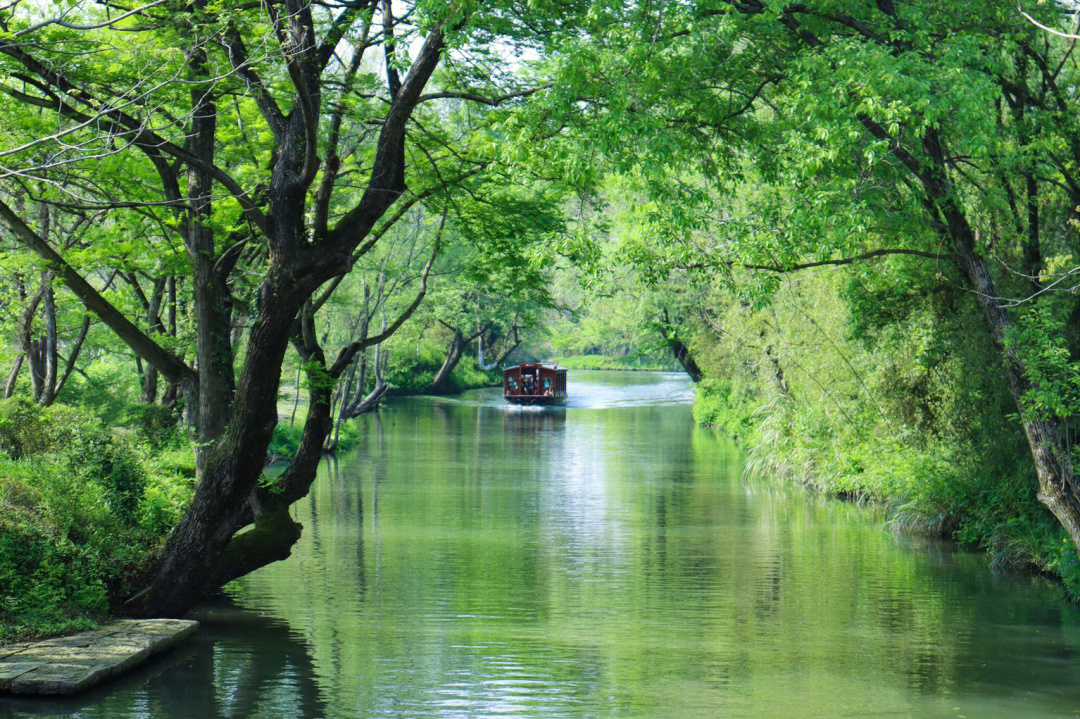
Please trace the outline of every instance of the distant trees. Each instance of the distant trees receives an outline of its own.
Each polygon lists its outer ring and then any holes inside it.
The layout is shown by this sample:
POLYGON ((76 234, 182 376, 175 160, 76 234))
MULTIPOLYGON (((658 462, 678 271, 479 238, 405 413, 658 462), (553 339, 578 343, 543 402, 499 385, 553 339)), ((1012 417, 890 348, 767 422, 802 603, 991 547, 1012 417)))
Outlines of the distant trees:
POLYGON ((437 394, 447 392, 450 376, 472 343, 477 342, 477 365, 484 365, 484 342, 490 348, 499 345, 498 338, 502 338, 502 353, 495 356, 496 365, 505 359, 516 346, 518 331, 533 324, 541 311, 552 303, 548 287, 552 276, 532 259, 550 253, 555 240, 565 231, 562 215, 561 197, 537 186, 516 187, 493 187, 489 188, 488 201, 464 206, 457 230, 459 240, 454 252, 448 254, 443 272, 453 279, 438 286, 426 313, 445 337, 447 347, 444 360, 432 379, 430 391, 437 394))
MULTIPOLYGON (((740 3, 691 3, 663 9, 628 5, 611 10, 594 36, 632 38, 624 43, 582 41, 562 72, 577 101, 547 107, 545 116, 573 126, 583 148, 604 147, 608 164, 647 193, 650 201, 638 209, 644 236, 629 253, 644 278, 661 282, 669 270, 684 270, 732 286, 754 307, 769 303, 786 273, 817 266, 861 264, 861 271, 890 273, 890 257, 920 258, 938 271, 942 283, 959 283, 981 310, 983 330, 1000 352, 1001 385, 1010 388, 1038 475, 1039 497, 1080 548, 1080 483, 1074 470, 1075 363, 1080 346, 1073 340, 1076 304, 1072 292, 1078 248, 1073 224, 1080 201, 1080 128, 1073 90, 1080 79, 1071 41, 1041 31, 1007 2, 816 2, 792 5, 753 1, 740 3)), ((1037 6, 1040 23, 1065 28, 1069 18, 1061 6, 1049 3, 1037 6)))

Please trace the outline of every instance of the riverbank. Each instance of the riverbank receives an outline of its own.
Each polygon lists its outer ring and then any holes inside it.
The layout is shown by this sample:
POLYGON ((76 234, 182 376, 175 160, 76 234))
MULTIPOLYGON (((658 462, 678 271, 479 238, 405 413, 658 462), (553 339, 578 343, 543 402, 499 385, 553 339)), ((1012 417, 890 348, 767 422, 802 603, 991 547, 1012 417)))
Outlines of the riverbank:
POLYGON ((310 495, 292 510, 305 529, 289 560, 266 567, 228 589, 236 610, 200 609, 195 618, 208 620, 185 654, 154 679, 118 685, 83 714, 128 715, 145 706, 168 706, 175 716, 200 716, 207 707, 229 707, 233 714, 343 719, 398 711, 420 719, 444 717, 450 702, 461 715, 581 718, 616 714, 627 719, 796 716, 818 719, 875 713, 925 717, 1057 717, 1077 706, 1079 612, 1061 601, 1058 587, 1018 575, 990 573, 981 558, 937 541, 914 541, 882 531, 879 513, 812 495, 782 482, 742 482, 743 450, 692 423, 689 404, 672 404, 673 389, 689 401, 690 382, 679 375, 613 372, 581 375, 575 387, 585 411, 509 412, 496 392, 478 392, 463 403, 402 399, 383 417, 358 420, 363 450, 323 464, 310 495), (717 682, 734 671, 738 681, 717 682))
POLYGON ((707 380, 699 385, 693 410, 696 423, 735 438, 747 454, 746 472, 752 476, 793 481, 829 496, 879 504, 887 514, 889 527, 900 532, 947 539, 984 554, 990 567, 1020 569, 1046 575, 1060 581, 1071 601, 1080 600, 1080 563, 1066 533, 1036 499, 1036 479, 1023 461, 1022 437, 1006 436, 978 456, 945 441, 926 441, 903 432, 890 437, 855 432, 845 435, 825 435, 823 425, 802 406, 774 392, 756 393, 750 388, 722 380, 707 380))
POLYGON ((74 407, 56 405, 44 409, 24 399, 0 400, 0 644, 91 629, 109 616, 111 602, 123 594, 143 561, 158 545, 189 503, 194 487, 195 468, 191 448, 169 412, 160 407, 131 407, 113 416, 112 427, 74 407))

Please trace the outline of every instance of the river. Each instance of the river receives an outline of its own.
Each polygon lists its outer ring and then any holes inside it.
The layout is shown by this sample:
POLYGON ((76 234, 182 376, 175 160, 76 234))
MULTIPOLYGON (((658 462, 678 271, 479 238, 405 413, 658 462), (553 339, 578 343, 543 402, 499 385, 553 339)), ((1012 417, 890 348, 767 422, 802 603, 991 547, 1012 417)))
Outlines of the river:
POLYGON ((305 532, 292 557, 231 585, 227 596, 198 609, 204 627, 194 641, 129 677, 78 699, 50 702, 0 699, 0 715, 104 717, 536 717, 696 718, 701 717, 1059 717, 1080 715, 1080 611, 1062 601, 1060 589, 1037 577, 994 573, 982 556, 891 534, 874 511, 812 495, 779 481, 743 480, 739 452, 732 443, 694 425, 690 411, 692 388, 682 376, 662 373, 570 372, 571 406, 546 410, 508 408, 494 389, 452 398, 405 398, 360 421, 361 441, 350 455, 327 460, 310 496, 294 508, 305 532))

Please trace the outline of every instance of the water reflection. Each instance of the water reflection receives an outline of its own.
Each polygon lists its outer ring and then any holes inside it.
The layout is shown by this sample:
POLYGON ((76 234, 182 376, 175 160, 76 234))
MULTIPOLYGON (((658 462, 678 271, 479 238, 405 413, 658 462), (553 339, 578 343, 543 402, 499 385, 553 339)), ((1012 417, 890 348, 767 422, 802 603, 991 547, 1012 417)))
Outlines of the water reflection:
MULTIPOLYGON (((566 408, 556 407, 517 407, 510 411, 500 413, 504 433, 516 433, 524 436, 534 433, 548 433, 560 431, 565 427, 567 412, 566 408)), ((481 437, 486 427, 485 420, 495 414, 483 407, 478 407, 476 412, 477 424, 477 440, 481 437)))
POLYGON ((231 719, 239 717, 324 717, 327 709, 322 699, 309 647, 285 622, 241 608, 225 597, 203 605, 194 615, 202 625, 195 640, 164 655, 137 672, 77 698, 49 700, 0 697, 0 716, 99 717, 117 718, 138 717, 231 719))
POLYGON ((306 530, 292 557, 236 583, 230 590, 241 608, 221 613, 195 646, 163 668, 66 710, 85 716, 154 715, 158 707, 174 716, 416 717, 821 717, 883 715, 906 717, 1054 717, 1074 715, 1080 704, 1080 618, 1054 587, 1037 578, 989 573, 982 557, 889 534, 872 511, 800 492, 777 481, 744 483, 736 448, 695 426, 684 401, 690 385, 670 375, 589 373, 569 377, 580 407, 526 412, 509 409, 494 391, 453 399, 409 399, 363 419, 357 452, 327 463, 309 498, 293 509, 306 530))

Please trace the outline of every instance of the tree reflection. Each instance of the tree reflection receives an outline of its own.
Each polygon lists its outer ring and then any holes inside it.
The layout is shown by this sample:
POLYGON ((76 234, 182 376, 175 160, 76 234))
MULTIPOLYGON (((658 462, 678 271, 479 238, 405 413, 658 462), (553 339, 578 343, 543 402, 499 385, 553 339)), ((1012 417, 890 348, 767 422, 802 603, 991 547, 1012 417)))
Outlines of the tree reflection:
POLYGON ((0 698, 0 716, 105 717, 120 719, 130 717, 232 719, 243 717, 321 717, 327 715, 308 643, 281 620, 242 609, 225 596, 200 606, 193 615, 202 625, 194 640, 156 659, 137 671, 80 696, 66 699, 0 698))

